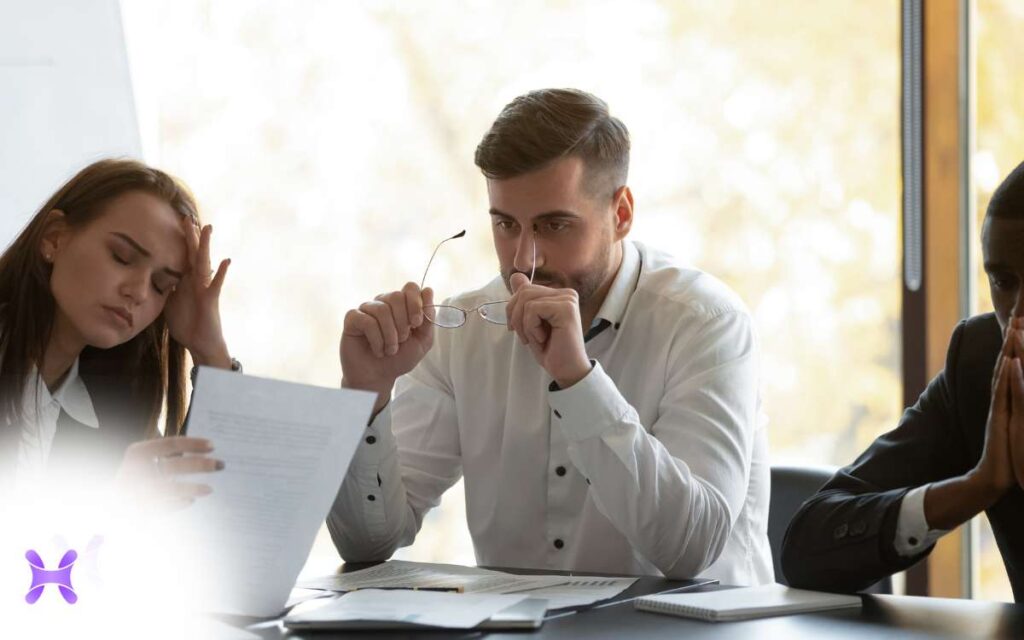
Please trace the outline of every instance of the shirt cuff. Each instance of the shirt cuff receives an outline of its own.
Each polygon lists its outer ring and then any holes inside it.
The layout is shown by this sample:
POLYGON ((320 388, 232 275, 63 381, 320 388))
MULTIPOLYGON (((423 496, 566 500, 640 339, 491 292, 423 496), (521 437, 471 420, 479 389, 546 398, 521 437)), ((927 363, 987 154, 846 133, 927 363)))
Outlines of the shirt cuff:
POLYGON ((560 425, 566 440, 572 442, 600 436, 619 422, 622 417, 633 410, 631 406, 622 396, 614 382, 604 371, 599 363, 592 361, 593 367, 587 375, 575 384, 565 389, 557 389, 553 387, 549 390, 548 399, 556 422, 560 425))
POLYGON ((919 555, 949 531, 929 528, 926 520, 924 508, 924 497, 930 485, 925 485, 909 491, 904 497, 899 510, 894 547, 899 556, 908 557, 919 555))

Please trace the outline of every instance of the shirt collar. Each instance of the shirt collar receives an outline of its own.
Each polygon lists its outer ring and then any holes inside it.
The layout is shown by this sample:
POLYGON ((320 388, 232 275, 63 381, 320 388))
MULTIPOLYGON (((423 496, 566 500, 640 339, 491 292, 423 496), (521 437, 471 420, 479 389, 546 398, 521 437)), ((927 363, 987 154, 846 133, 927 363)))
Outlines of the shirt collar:
POLYGON ((622 261, 616 276, 603 302, 594 319, 594 326, 602 320, 606 320, 618 329, 632 295, 635 290, 641 264, 640 263, 639 251, 633 243, 627 240, 622 240, 622 261))
POLYGON ((33 367, 31 375, 36 381, 36 385, 26 385, 26 393, 31 393, 35 390, 43 404, 54 401, 72 418, 78 422, 95 429, 99 428, 98 419, 90 396, 83 381, 79 375, 79 359, 76 358, 60 386, 51 394, 47 388, 37 368, 33 367))

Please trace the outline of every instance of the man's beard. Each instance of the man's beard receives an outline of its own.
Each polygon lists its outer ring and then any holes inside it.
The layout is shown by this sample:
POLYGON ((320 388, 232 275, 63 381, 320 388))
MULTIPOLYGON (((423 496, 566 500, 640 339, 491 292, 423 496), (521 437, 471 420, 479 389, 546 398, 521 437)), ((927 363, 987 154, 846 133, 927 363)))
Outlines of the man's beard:
MULTIPOLYGON (((579 306, 585 309, 601 287, 608 273, 611 253, 612 243, 602 243, 602 248, 594 260, 585 269, 569 274, 558 274, 539 268, 535 270, 533 283, 552 288, 572 288, 577 292, 579 300, 579 306)), ((509 270, 502 270, 501 274, 506 287, 511 292, 510 277, 516 273, 523 273, 528 279, 531 274, 514 268, 509 270)))

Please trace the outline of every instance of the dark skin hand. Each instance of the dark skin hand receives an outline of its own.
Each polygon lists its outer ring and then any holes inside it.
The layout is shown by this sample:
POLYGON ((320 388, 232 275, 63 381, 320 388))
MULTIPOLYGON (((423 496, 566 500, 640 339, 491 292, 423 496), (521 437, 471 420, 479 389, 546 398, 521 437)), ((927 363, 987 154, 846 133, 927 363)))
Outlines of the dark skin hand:
POLYGON ((925 516, 930 529, 952 529, 990 507, 1015 485, 1024 487, 1024 362, 1024 235, 1024 220, 987 217, 983 226, 982 241, 984 262, 996 315, 1004 336, 1004 342, 993 373, 991 402, 982 457, 973 470, 961 476, 932 484, 927 491, 924 502, 925 516))

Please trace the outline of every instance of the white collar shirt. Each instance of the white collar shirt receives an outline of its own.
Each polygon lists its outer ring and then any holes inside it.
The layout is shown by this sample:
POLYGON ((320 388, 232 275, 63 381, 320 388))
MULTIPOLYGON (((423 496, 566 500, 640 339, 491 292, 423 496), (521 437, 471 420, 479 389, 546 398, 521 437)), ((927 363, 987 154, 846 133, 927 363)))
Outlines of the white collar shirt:
POLYGON ((79 423, 95 429, 100 428, 91 398, 79 374, 79 361, 77 357, 61 384, 51 393, 34 366, 27 379, 22 399, 23 421, 20 431, 16 472, 16 482, 18 486, 24 486, 45 476, 50 453, 56 433, 58 421, 62 410, 79 423))
MULTIPOLYGON (((387 559, 397 547, 412 543, 427 511, 439 504, 442 493, 464 476, 467 519, 479 565, 678 577, 712 577, 731 584, 762 584, 774 581, 767 526, 770 481, 765 422, 759 408, 757 347, 750 317, 739 298, 718 280, 700 271, 678 267, 670 256, 633 242, 623 241, 623 261, 584 344, 594 366, 587 376, 570 388, 560 390, 513 333, 473 316, 460 329, 435 329, 435 345, 418 367, 398 381, 393 400, 371 422, 329 515, 327 524, 338 550, 347 561, 387 559)), ((447 302, 465 309, 509 296, 499 277, 481 289, 447 302)))

